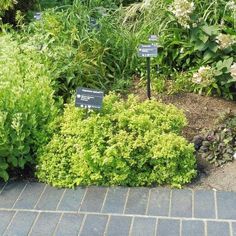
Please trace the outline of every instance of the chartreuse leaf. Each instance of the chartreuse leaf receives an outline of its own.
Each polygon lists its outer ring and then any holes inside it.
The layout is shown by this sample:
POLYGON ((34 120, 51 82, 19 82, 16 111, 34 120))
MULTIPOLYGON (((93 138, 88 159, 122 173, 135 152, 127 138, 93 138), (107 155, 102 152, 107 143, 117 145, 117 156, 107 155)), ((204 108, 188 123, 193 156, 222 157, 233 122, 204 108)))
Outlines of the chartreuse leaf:
POLYGON ((48 142, 52 133, 51 125, 54 121, 57 115, 57 109, 54 98, 50 75, 47 70, 40 62, 39 55, 33 50, 28 51, 19 45, 17 41, 13 41, 8 35, 0 35, 0 78, 1 76, 0 85, 0 177, 7 181, 8 177, 9 169, 14 169, 23 168, 27 162, 29 164, 34 163, 34 158, 39 147, 48 142))

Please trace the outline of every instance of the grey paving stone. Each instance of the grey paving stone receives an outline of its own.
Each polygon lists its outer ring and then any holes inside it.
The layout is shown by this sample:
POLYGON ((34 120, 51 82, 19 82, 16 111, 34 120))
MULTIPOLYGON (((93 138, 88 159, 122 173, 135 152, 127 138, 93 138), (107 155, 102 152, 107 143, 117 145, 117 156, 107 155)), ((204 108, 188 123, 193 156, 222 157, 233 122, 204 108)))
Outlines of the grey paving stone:
POLYGON ((183 220, 182 223, 182 236, 204 236, 205 234, 204 223, 203 221, 183 220))
POLYGON ((163 219, 158 219, 157 230, 157 236, 179 236, 180 234, 180 222, 179 220, 163 219))
POLYGON ((232 230, 233 236, 236 236, 236 223, 232 223, 232 230))
POLYGON ((64 214, 57 228, 55 235, 58 236, 77 236, 79 232, 84 216, 85 215, 71 214, 64 214))
POLYGON ((70 189, 67 189, 58 208, 58 210, 67 211, 78 211, 81 204, 81 202, 85 193, 86 189, 84 188, 80 188, 80 187, 74 190, 70 189))
POLYGON ((106 226, 108 219, 108 217, 107 216, 99 215, 87 215, 84 225, 80 234, 80 236, 103 236, 105 231, 106 226))
POLYGON ((64 189, 59 189, 49 186, 47 186, 46 189, 41 197, 39 202, 37 204, 35 208, 41 210, 56 210, 56 208, 59 202, 64 191, 64 189))
POLYGON ((209 221, 211 222, 207 222, 207 236, 230 236, 230 232, 229 223, 225 222, 219 222, 209 221))
POLYGON ((18 181, 8 182, 7 184, 3 190, 0 195, 0 208, 12 208, 15 202, 19 196, 26 184, 26 182, 18 181))
POLYGON ((125 211, 126 214, 145 214, 147 207, 149 192, 149 188, 131 188, 129 194, 127 203, 125 211))
POLYGON ((170 191, 169 189, 161 188, 154 188, 156 189, 151 189, 151 192, 149 202, 148 210, 147 214, 149 215, 162 216, 168 216, 169 210, 170 195, 170 191))
POLYGON ((135 217, 134 219, 133 226, 131 231, 131 235, 134 236, 142 236, 146 235, 150 236, 155 235, 156 221, 156 219, 152 218, 145 218, 135 217))
POLYGON ((192 217, 192 194, 191 190, 172 190, 171 209, 171 216, 176 217, 192 217))
POLYGON ((89 187, 87 191, 81 207, 80 211, 91 212, 100 212, 103 204, 107 189, 108 188, 98 187, 89 187))
POLYGON ((236 192, 217 192, 216 194, 217 198, 218 216, 219 219, 231 219, 236 220, 236 192))
POLYGON ((214 201, 215 203, 214 196, 214 192, 212 191, 199 190, 194 192, 194 217, 199 218, 209 218, 213 219, 216 217, 215 210, 215 206, 214 201))
POLYGON ((45 184, 39 183, 33 182, 35 183, 28 183, 26 187, 21 195, 16 202, 14 208, 19 209, 33 209, 39 198, 45 186, 45 184))
POLYGON ((38 218, 33 227, 30 235, 33 236, 49 236, 53 235, 53 231, 54 232, 60 217, 60 214, 54 213, 47 213, 43 212, 42 214, 41 212, 38 218))
POLYGON ((32 212, 17 212, 17 213, 8 228, 4 235, 5 236, 19 236, 28 235, 35 219, 38 213, 32 212))
POLYGON ((0 235, 4 235, 3 234, 10 222, 12 218, 15 213, 14 211, 0 211, 0 235))
POLYGON ((106 213, 123 213, 125 203, 128 190, 128 188, 109 188, 105 203, 102 211, 106 213))
POLYGON ((132 219, 131 217, 121 216, 111 216, 108 226, 106 234, 108 236, 125 236, 129 235, 130 226, 131 226, 132 219))

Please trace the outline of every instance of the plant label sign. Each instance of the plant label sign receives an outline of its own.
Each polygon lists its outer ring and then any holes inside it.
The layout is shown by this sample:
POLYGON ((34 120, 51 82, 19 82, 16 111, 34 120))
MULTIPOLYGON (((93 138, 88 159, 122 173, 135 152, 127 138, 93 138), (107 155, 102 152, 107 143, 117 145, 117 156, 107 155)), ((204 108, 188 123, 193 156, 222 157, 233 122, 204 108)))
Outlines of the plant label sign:
POLYGON ((79 87, 78 89, 77 87, 75 107, 78 107, 90 109, 101 109, 102 107, 104 92, 99 90, 85 88, 79 87))
POLYGON ((155 43, 158 39, 157 35, 150 35, 149 37, 149 41, 154 41, 155 43))
POLYGON ((39 21, 40 20, 42 16, 40 12, 36 12, 34 16, 34 19, 39 21))
POLYGON ((139 56, 142 57, 157 57, 157 46, 155 45, 140 45, 139 48, 139 56))
POLYGON ((97 21, 96 19, 91 17, 89 22, 90 26, 90 31, 95 30, 99 30, 100 29, 100 25, 97 21))

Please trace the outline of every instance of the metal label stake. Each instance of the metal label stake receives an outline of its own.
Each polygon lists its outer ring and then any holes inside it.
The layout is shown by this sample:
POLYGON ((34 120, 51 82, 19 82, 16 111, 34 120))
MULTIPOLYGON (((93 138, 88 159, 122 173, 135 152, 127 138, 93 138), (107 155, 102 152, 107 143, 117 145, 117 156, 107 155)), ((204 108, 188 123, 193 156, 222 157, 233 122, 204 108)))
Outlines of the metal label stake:
POLYGON ((147 95, 148 99, 151 99, 151 57, 157 57, 157 46, 153 44, 149 44, 151 45, 140 45, 139 50, 139 56, 142 57, 146 57, 147 63, 147 95))
POLYGON ((147 96, 150 101, 151 97, 151 77, 150 79, 151 75, 151 58, 149 57, 147 57, 147 96))

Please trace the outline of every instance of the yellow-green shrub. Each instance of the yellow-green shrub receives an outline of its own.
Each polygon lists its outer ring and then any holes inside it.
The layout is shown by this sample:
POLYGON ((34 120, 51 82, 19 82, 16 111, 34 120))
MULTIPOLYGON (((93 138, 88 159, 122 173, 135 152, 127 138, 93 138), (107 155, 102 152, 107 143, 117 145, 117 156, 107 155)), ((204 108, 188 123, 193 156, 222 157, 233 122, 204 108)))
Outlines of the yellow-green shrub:
POLYGON ((50 80, 44 67, 34 58, 34 54, 20 49, 18 44, 14 42, 8 37, 4 36, 0 36, 0 123, 0 178, 7 180, 9 176, 9 170, 16 168, 23 168, 28 163, 33 163, 38 147, 48 142, 48 138, 50 137, 50 128, 49 124, 54 120, 57 110, 53 98, 53 91, 50 85, 50 80))
POLYGON ((160 184, 170 184, 173 186, 179 186, 190 181, 195 174, 195 159, 193 154, 194 150, 192 145, 183 138, 178 135, 185 124, 186 120, 182 112, 173 106, 164 105, 154 100, 141 103, 138 102, 135 97, 130 96, 127 101, 120 101, 117 96, 111 94, 105 97, 104 105, 101 112, 90 111, 87 116, 85 111, 79 108, 75 108, 73 104, 66 107, 64 115, 61 120, 61 125, 60 132, 54 135, 50 143, 41 150, 38 160, 38 166, 37 175, 40 180, 60 187, 72 187, 76 185, 117 185, 140 186, 151 185, 155 183, 160 184))

